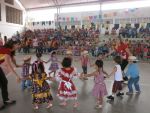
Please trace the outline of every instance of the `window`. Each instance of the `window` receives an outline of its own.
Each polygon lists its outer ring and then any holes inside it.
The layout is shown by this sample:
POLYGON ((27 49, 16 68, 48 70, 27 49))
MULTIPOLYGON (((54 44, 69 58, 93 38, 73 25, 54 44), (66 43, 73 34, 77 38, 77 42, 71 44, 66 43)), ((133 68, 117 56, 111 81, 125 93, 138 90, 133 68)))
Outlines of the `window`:
POLYGON ((1 20, 1 3, 0 5, 0 22, 1 20))
POLYGON ((6 7, 6 22, 10 23, 19 24, 23 24, 23 15, 22 11, 15 8, 14 8, 7 6, 6 7))
POLYGON ((5 4, 6 3, 13 5, 14 5, 14 0, 5 0, 5 4))

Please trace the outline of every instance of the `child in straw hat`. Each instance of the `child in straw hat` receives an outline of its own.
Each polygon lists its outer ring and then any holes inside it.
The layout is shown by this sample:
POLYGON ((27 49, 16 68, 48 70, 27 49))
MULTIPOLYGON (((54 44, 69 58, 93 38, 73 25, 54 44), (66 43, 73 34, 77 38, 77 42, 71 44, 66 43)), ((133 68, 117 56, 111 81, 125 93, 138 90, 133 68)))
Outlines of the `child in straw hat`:
POLYGON ((66 57, 68 57, 72 59, 73 58, 73 54, 71 50, 67 50, 66 53, 66 57))
MULTIPOLYGON (((88 54, 88 51, 83 51, 81 54, 81 58, 80 59, 83 71, 83 75, 86 74, 87 74, 87 72, 88 62, 91 66, 90 61, 88 54)), ((81 78, 84 80, 88 80, 88 78, 84 76, 81 78)))
POLYGON ((135 56, 131 56, 127 59, 129 60, 129 65, 127 70, 126 75, 127 76, 129 77, 128 86, 129 91, 125 94, 130 95, 134 94, 133 93, 133 89, 132 86, 134 83, 134 86, 137 94, 138 93, 139 95, 140 91, 139 80, 140 79, 139 74, 139 68, 137 64, 137 60, 138 61, 136 57, 135 56))
POLYGON ((22 71, 21 75, 22 77, 21 88, 23 91, 27 88, 30 88, 31 86, 31 80, 29 80, 29 74, 31 63, 30 65, 31 60, 31 56, 25 56, 23 59, 24 62, 22 66, 22 71))

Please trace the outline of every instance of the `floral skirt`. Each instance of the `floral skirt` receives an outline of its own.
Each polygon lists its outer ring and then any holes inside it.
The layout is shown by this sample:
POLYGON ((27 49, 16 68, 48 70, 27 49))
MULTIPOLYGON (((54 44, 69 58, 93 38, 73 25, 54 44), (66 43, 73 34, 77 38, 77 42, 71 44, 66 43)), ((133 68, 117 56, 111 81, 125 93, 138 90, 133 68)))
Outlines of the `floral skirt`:
POLYGON ((44 103, 48 103, 53 100, 53 98, 50 92, 50 86, 49 85, 45 80, 42 85, 38 84, 35 82, 33 82, 32 87, 32 91, 33 105, 35 103, 40 104, 44 103))
POLYGON ((60 82, 57 95, 60 100, 76 100, 77 98, 77 91, 75 86, 72 81, 68 82, 60 82))

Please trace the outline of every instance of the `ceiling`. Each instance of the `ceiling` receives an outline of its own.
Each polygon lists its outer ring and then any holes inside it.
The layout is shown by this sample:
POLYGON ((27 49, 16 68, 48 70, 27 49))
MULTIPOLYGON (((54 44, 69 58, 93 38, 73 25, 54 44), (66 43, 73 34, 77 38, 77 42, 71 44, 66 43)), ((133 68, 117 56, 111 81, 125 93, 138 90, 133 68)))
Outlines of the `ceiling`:
MULTIPOLYGON (((87 3, 97 3, 101 1, 102 2, 119 1, 117 0, 19 0, 21 3, 25 8, 26 9, 34 9, 38 8, 51 7, 55 7, 59 5, 61 6, 68 5, 75 5, 87 3)), ((120 1, 122 0, 118 0, 120 1)))

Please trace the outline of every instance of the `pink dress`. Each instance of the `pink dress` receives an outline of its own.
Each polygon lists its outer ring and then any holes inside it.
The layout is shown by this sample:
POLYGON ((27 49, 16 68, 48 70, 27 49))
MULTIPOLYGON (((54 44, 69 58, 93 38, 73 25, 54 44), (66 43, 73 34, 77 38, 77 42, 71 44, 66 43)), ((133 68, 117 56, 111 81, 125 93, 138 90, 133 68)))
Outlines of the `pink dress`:
POLYGON ((96 74, 98 75, 94 77, 94 84, 95 82, 94 87, 92 93, 94 97, 98 98, 103 97, 106 95, 107 95, 107 91, 106 86, 104 80, 104 76, 102 72, 96 74))

